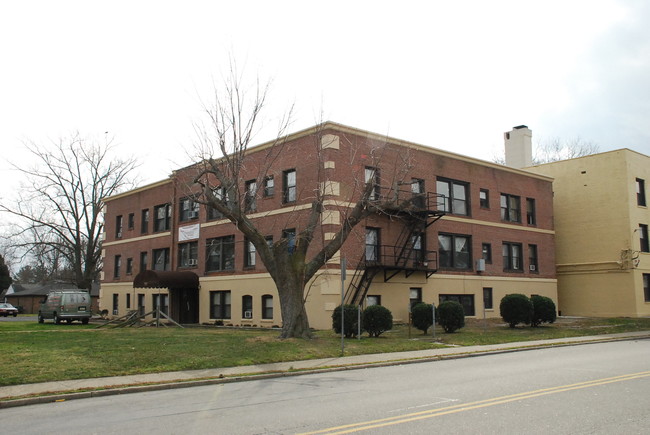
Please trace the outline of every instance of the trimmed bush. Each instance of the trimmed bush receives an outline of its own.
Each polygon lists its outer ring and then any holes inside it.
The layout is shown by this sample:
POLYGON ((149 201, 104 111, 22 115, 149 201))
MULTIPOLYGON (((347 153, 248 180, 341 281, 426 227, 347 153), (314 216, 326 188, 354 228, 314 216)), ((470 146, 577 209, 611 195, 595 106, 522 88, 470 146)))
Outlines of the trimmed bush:
POLYGON ((461 304, 455 301, 445 301, 440 303, 436 311, 437 323, 442 326, 446 333, 452 333, 465 326, 465 319, 464 310, 461 304))
POLYGON ((552 299, 547 297, 536 295, 534 295, 530 298, 533 305, 533 314, 531 322, 532 326, 536 327, 545 322, 552 323, 556 320, 556 307, 552 299))
POLYGON ((514 328, 518 323, 531 324, 533 313, 533 305, 530 299, 526 296, 522 294, 510 294, 501 299, 500 306, 500 314, 504 321, 509 324, 510 328, 514 328))
POLYGON ((366 308, 363 312, 362 321, 363 329, 368 332, 370 337, 377 337, 387 330, 391 330, 393 326, 393 320, 392 313, 385 307, 378 305, 373 305, 366 308))
MULTIPOLYGON (((358 331, 358 305, 344 305, 344 336, 348 338, 356 336, 358 331)), ((339 304, 335 309, 332 315, 332 327, 337 334, 341 334, 341 307, 339 304)))
POLYGON ((422 331, 425 335, 429 327, 433 326, 433 305, 424 303, 421 302, 413 306, 411 310, 411 317, 413 326, 422 331))

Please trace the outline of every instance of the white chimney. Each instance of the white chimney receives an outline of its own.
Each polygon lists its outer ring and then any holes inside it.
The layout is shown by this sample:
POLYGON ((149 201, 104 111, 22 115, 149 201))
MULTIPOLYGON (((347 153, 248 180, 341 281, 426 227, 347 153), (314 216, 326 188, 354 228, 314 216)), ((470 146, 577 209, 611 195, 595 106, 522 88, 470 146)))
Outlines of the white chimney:
POLYGON ((515 126, 510 132, 504 133, 505 147, 505 155, 506 165, 515 168, 522 168, 532 166, 532 131, 525 125, 515 126))

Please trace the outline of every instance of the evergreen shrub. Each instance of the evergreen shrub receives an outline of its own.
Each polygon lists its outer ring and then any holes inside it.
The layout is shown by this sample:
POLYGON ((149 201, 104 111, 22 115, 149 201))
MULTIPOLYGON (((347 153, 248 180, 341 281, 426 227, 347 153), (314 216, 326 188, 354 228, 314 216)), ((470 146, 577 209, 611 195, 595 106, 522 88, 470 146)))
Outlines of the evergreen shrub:
POLYGON ((530 299, 526 295, 520 294, 510 294, 501 299, 500 306, 500 314, 504 321, 509 324, 510 328, 514 328, 518 323, 531 324, 533 315, 533 305, 530 299))
POLYGON ((370 337, 377 337, 387 330, 391 330, 393 326, 393 317, 391 312, 387 308, 380 305, 373 305, 368 307, 363 311, 362 322, 363 329, 368 332, 370 337))
POLYGON ((455 301, 445 301, 440 303, 436 311, 437 323, 442 326, 446 333, 452 333, 465 326, 465 319, 464 310, 461 304, 455 301))

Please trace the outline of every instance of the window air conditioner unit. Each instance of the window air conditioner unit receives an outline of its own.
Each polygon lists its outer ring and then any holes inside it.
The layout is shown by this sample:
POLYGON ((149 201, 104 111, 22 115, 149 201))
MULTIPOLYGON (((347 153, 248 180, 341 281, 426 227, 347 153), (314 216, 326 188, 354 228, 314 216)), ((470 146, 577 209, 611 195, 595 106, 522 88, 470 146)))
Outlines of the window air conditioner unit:
POLYGON ((197 264, 197 260, 195 259, 189 259, 188 261, 188 265, 191 266, 196 266, 197 264))
POLYGON ((120 231, 119 233, 118 231, 116 237, 118 238, 122 238, 122 232, 120 231))
POLYGON ((536 265, 531 265, 533 264, 529 265, 529 270, 532 271, 536 271, 536 265))
POLYGON ((485 271, 485 260, 483 259, 478 259, 476 262, 476 268, 477 272, 481 272, 485 271))
POLYGON ((198 217, 198 211, 192 211, 190 212, 189 213, 189 218, 192 219, 197 219, 198 217))
POLYGON ((252 311, 245 311, 244 314, 244 318, 247 319, 251 319, 252 317, 252 311))

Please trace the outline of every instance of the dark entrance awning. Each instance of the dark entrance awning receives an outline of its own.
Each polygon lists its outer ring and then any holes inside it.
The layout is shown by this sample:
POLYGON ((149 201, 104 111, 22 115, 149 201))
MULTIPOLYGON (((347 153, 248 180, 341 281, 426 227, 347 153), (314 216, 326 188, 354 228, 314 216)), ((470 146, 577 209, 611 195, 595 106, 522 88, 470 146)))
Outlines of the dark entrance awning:
POLYGON ((188 271, 160 271, 146 270, 141 272, 134 278, 133 287, 136 288, 167 288, 170 290, 181 289, 194 290, 198 290, 199 286, 199 278, 196 273, 188 271))

